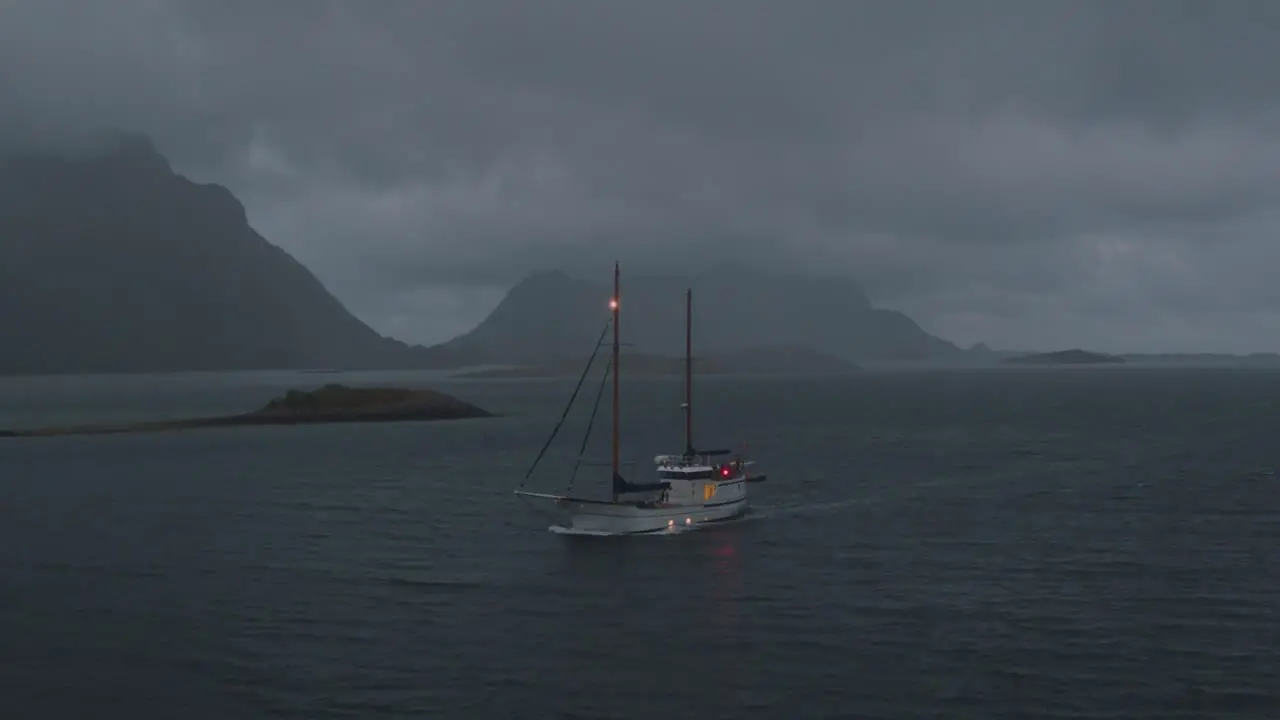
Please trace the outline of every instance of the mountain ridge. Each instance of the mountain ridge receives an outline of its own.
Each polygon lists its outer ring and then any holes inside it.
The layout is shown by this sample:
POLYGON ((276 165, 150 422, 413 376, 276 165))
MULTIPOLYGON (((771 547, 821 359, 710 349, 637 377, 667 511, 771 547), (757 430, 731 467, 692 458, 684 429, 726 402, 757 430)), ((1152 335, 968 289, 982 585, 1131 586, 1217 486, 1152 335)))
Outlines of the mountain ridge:
MULTIPOLYGON (((352 314, 303 264, 251 228, 243 203, 225 186, 194 181, 177 173, 145 136, 122 135, 104 146, 62 154, 38 151, 0 155, 0 336, 0 374, 215 371, 278 369, 450 369, 489 365, 537 365, 587 355, 608 318, 606 275, 598 281, 572 277, 559 269, 534 272, 517 281, 492 313, 468 332, 433 346, 411 345, 381 334, 352 314)), ((966 350, 927 332, 904 313, 875 307, 852 279, 831 276, 789 277, 751 268, 730 258, 719 268, 698 272, 623 276, 623 339, 637 350, 654 355, 683 355, 684 288, 694 288, 695 354, 725 355, 765 346, 797 346, 863 366, 913 364, 962 366, 991 365, 1030 351, 993 350, 980 343, 966 350)), ((1113 353, 1135 364, 1280 365, 1278 355, 1206 353, 1160 354, 1113 353)))
POLYGON ((0 374, 280 369, 300 367, 410 367, 428 364, 430 354, 379 334, 348 311, 302 263, 252 230, 241 202, 223 185, 197 183, 173 172, 168 162, 146 138, 126 136, 110 147, 78 155, 11 154, 0 159, 0 300, 9 311, 0 315, 0 374))
MULTIPOLYGON (((445 343, 425 348, 383 336, 351 313, 303 264, 251 228, 243 204, 223 185, 196 182, 177 173, 148 138, 125 134, 91 148, 56 154, 46 150, 0 155, 0 307, 0 374, 115 373, 331 368, 338 369, 445 369, 481 365, 536 363, 558 356, 583 357, 607 318, 608 287, 554 270, 532 273, 514 284, 500 305, 477 327, 445 343)), ((801 345, 854 362, 863 354, 851 337, 870 332, 871 355, 931 356, 960 350, 924 332, 907 316, 873 308, 855 284, 843 278, 777 278, 730 263, 720 269, 678 277, 628 277, 624 294, 626 339, 659 354, 683 354, 683 288, 696 287, 696 342, 723 354, 751 346, 801 345), (821 342, 830 327, 839 328, 843 344, 821 342), (840 328, 846 314, 858 318, 862 328, 840 328)), ((774 355, 791 363, 796 353, 774 355)))
MULTIPOLYGON (((695 345, 727 353, 768 345, 802 345, 855 363, 960 359, 965 353, 953 344, 929 334, 903 313, 875 308, 852 280, 838 277, 790 277, 740 269, 676 275, 627 275, 624 268, 621 291, 623 339, 644 352, 657 355, 683 355, 684 289, 693 287, 695 345)), ((534 272, 515 284, 491 314, 470 331, 430 348, 482 364, 541 364, 558 361, 565 353, 586 354, 608 318, 607 301, 612 291, 609 284, 572 277, 558 270, 534 272)))

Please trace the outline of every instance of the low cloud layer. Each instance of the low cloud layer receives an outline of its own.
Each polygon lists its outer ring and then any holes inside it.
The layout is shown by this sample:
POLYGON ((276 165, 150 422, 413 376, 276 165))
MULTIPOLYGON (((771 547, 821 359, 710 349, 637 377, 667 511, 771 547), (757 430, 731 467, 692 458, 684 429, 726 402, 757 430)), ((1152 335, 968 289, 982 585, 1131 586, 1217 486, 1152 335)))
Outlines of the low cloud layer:
POLYGON ((355 312, 381 330, 414 341, 442 340, 479 320, 519 275, 549 267, 604 274, 615 257, 635 271, 740 262, 855 275, 878 304, 907 310, 929 330, 963 344, 1050 349, 1075 346, 1104 350, 1280 350, 1280 239, 1280 5, 1267 2, 776 2, 761 0, 653 0, 646 2, 471 0, 324 2, 12 0, 0 11, 0 144, 63 143, 108 126, 147 132, 185 175, 226 184, 245 202, 255 227, 310 266, 355 312))

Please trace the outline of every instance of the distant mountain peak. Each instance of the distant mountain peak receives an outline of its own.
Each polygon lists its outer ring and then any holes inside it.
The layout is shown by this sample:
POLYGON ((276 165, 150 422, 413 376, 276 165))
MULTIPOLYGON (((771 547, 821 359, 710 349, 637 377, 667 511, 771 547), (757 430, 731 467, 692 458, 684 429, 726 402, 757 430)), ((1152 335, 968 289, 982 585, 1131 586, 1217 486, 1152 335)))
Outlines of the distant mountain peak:
POLYGON ((158 149, 150 137, 131 133, 114 133, 104 141, 98 158, 99 162, 109 163, 117 167, 151 171, 160 171, 166 174, 173 174, 169 161, 158 149))
MULTIPOLYGON (((641 353, 672 354, 683 350, 684 290, 693 288, 695 312, 695 346, 731 353, 749 347, 806 347, 855 362, 942 359, 962 352, 952 344, 928 334, 902 313, 873 308, 854 279, 835 275, 795 276, 733 264, 693 274, 681 268, 666 276, 623 273, 624 339, 641 353)), ((435 348, 456 357, 468 357, 473 364, 536 364, 588 352, 608 316, 606 302, 612 277, 606 274, 593 281, 575 278, 555 269, 532 273, 515 284, 495 310, 473 330, 435 348)))
POLYGON ((101 144, 105 152, 121 156, 128 155, 139 157, 148 157, 158 159, 167 163, 167 161, 157 148, 150 136, 142 134, 125 132, 118 132, 105 135, 101 144))
POLYGON ((4 154, 4 160, 21 167, 42 166, 48 167, 59 162, 64 168, 81 170, 96 169, 105 169, 112 172, 155 173, 167 176, 174 174, 168 159, 160 152, 150 137, 142 134, 123 132, 109 132, 57 145, 45 144, 9 148, 4 154))
POLYGON ((515 284, 509 292, 523 291, 556 287, 580 282, 560 270, 551 269, 535 271, 526 275, 515 284))

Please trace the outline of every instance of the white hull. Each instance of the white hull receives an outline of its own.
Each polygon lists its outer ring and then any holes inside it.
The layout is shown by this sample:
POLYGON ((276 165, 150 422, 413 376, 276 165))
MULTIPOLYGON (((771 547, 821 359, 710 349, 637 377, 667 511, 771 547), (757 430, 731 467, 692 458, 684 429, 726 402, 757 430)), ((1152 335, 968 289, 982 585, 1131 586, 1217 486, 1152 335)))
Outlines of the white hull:
POLYGON ((629 504, 572 500, 564 500, 559 503, 568 513, 568 528, 585 533, 596 534, 623 535, 659 532, 671 529, 681 529, 731 519, 744 513, 747 508, 747 500, 744 496, 734 501, 701 505, 640 506, 629 504))
POLYGON ((694 466, 693 470, 705 470, 703 475, 686 479, 673 478, 668 481, 669 489, 657 495, 651 494, 644 499, 612 501, 517 491, 519 495, 548 499, 567 516, 561 530, 587 535, 625 535, 687 529, 734 518, 747 512, 747 483, 754 481, 743 474, 715 477, 707 466, 694 466))

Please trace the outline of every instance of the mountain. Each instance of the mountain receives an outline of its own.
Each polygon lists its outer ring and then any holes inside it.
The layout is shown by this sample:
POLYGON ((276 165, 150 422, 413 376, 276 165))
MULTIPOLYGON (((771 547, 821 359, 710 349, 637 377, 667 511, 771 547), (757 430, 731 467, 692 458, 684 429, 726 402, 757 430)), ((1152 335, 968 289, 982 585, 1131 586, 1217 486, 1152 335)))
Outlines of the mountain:
MULTIPOLYGON (((0 157, 0 374, 280 369, 458 367, 481 364, 548 365, 585 356, 607 318, 608 286, 552 272, 537 273, 518 283, 494 312, 470 333, 430 349, 383 337, 351 314, 303 265, 250 228, 243 205, 222 185, 196 183, 174 172, 165 158, 146 139, 122 135, 94 152, 13 154, 0 157)), ((851 281, 834 278, 785 278, 733 268, 698 276, 624 277, 624 335, 630 351, 677 357, 683 353, 684 288, 695 287, 697 355, 723 357, 773 345, 771 359, 746 354, 733 363, 820 365, 820 355, 858 362, 947 360, 965 355, 956 346, 927 334, 903 314, 874 308, 851 281)))
POLYGON ((1113 364, 1126 362, 1122 357, 1087 351, 1079 349, 1066 350, 1044 353, 1034 353, 1006 359, 1002 362, 1009 364, 1030 365, 1076 365, 1113 364))
POLYGON ((1169 353, 1161 354, 1127 353, 1121 356, 1129 363, 1148 365, 1194 366, 1268 367, 1280 366, 1280 355, 1275 353, 1258 352, 1242 355, 1222 353, 1169 353))
POLYGON ((73 156, 15 155, 0 159, 0 373, 127 372, 335 367, 349 368, 408 367, 427 363, 432 354, 379 335, 345 309, 304 266, 250 228, 242 205, 224 186, 195 183, 173 172, 165 158, 145 139, 122 137, 98 153, 73 156))
MULTIPOLYGON (((1280 365, 1280 354, 1259 352, 1247 354, 1209 353, 1122 353, 1105 355, 1114 361, 1136 366, 1205 367, 1274 367, 1280 365)), ((981 343, 977 343, 966 351, 970 364, 984 366, 1019 364, 1055 364, 1049 361, 1056 353, 1041 353, 1030 351, 1006 350, 994 350, 981 343)))
MULTIPOLYGON (((929 335, 903 313, 873 308, 854 282, 843 278, 773 276, 766 273, 735 269, 688 276, 629 276, 623 271, 621 335, 635 352, 672 356, 684 354, 684 288, 693 287, 695 355, 722 355, 764 346, 800 346, 858 363, 959 361, 965 353, 951 343, 929 335)), ((555 365, 587 354, 607 321, 611 285, 570 277, 558 271, 535 273, 515 285, 495 310, 472 331, 431 349, 474 364, 555 365)))

